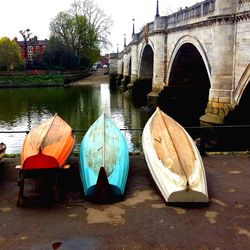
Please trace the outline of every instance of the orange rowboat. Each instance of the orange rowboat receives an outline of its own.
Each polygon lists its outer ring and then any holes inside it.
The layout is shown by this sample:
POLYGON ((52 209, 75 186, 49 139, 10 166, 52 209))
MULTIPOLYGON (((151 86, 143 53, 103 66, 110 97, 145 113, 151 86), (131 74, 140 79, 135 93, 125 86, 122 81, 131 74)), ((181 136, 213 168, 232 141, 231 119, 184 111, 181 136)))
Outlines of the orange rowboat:
POLYGON ((72 128, 62 119, 56 114, 53 117, 40 124, 32 129, 26 137, 23 144, 21 158, 21 170, 45 169, 58 168, 63 168, 66 161, 72 151, 74 147, 75 142, 75 138, 72 133, 72 128))
POLYGON ((6 145, 5 144, 1 142, 0 145, 0 162, 1 160, 4 156, 6 148, 6 145))

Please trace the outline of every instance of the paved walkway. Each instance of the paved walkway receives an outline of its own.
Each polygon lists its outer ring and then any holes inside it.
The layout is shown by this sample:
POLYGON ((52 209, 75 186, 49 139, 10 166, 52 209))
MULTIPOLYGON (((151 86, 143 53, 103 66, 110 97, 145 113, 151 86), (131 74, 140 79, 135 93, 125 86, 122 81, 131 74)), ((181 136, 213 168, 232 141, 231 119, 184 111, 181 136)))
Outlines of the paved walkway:
POLYGON ((41 189, 42 183, 34 180, 27 180, 25 193, 26 197, 24 208, 16 208, 17 186, 17 173, 14 166, 20 162, 18 158, 10 159, 5 157, 0 166, 0 249, 39 249, 146 249, 235 249, 240 250, 250 249, 250 157, 246 155, 210 155, 203 157, 207 178, 210 203, 204 207, 172 207, 166 205, 153 182, 143 156, 131 156, 130 169, 124 200, 110 204, 95 204, 85 200, 83 196, 78 171, 78 158, 70 159, 72 167, 68 172, 62 175, 59 183, 62 194, 62 201, 48 206, 41 202, 41 189))
POLYGON ((109 69, 107 68, 98 68, 98 70, 97 71, 93 71, 92 74, 88 77, 73 83, 70 85, 76 86, 81 85, 85 85, 98 84, 109 83, 109 69))

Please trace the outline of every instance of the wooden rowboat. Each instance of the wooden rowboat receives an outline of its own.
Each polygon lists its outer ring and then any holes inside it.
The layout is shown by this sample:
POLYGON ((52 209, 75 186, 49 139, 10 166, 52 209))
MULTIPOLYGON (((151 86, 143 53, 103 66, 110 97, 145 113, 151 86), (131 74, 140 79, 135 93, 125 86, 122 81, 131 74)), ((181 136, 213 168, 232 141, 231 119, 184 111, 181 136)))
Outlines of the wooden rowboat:
POLYGON ((6 145, 4 143, 0 143, 0 162, 1 160, 4 156, 5 155, 6 145))
POLYGON ((192 202, 206 203, 209 201, 208 196, 206 178, 205 172, 202 160, 198 150, 193 140, 181 125, 157 108, 144 127, 142 138, 142 144, 145 157, 148 166, 153 178, 167 203, 192 202))
POLYGON ((129 155, 126 141, 123 135, 119 129, 111 120, 111 119, 104 114, 102 114, 92 125, 88 130, 81 143, 80 150, 80 174, 84 191, 86 196, 95 196, 101 199, 106 198, 110 199, 110 195, 118 197, 124 194, 129 168, 129 155))
MULTIPOLYGON (((65 165, 65 163, 74 148, 75 140, 71 127, 62 119, 56 114, 53 117, 38 125, 31 130, 26 137, 23 144, 21 156, 21 165, 15 166, 19 170, 19 174, 18 183, 19 189, 17 202, 17 206, 21 206, 23 204, 24 182, 26 178, 32 179, 41 177, 46 178, 48 182, 47 186, 52 188, 56 181, 59 170, 64 169, 68 169, 70 165, 65 165)), ((55 185, 55 191, 58 192, 55 185)))
POLYGON ((70 126, 62 119, 56 114, 53 117, 40 124, 32 129, 26 137, 23 144, 21 156, 21 169, 25 170, 34 169, 40 169, 63 168, 65 163, 65 162, 71 153, 74 147, 75 142, 75 138, 73 134, 70 126))

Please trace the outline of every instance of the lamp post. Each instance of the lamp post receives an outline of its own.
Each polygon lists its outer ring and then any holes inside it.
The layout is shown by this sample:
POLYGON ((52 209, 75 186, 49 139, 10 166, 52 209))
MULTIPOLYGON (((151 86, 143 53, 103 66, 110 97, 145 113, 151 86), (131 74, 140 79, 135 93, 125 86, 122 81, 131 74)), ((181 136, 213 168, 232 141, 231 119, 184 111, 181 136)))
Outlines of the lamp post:
POLYGON ((134 28, 135 24, 135 19, 133 17, 132 22, 133 26, 132 30, 132 34, 135 34, 135 26, 134 28))
POLYGON ((159 1, 157 0, 156 5, 156 17, 159 17, 159 1))
POLYGON ((126 34, 124 32, 124 47, 126 47, 126 34))
POLYGON ((119 44, 117 42, 117 56, 119 52, 119 44))

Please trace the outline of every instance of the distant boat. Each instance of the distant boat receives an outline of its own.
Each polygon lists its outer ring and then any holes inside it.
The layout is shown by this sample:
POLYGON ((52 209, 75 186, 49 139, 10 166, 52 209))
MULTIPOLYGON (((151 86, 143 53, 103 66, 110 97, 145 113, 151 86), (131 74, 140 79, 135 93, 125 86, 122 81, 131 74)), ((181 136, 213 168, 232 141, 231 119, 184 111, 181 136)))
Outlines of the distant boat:
POLYGON ((88 130, 81 143, 80 150, 80 174, 83 186, 84 192, 86 196, 95 196, 101 199, 112 196, 117 197, 121 196, 124 194, 129 168, 129 156, 128 147, 125 139, 119 128, 115 125, 107 115, 102 114, 92 125, 88 130))
POLYGON ((0 143, 0 160, 4 157, 6 148, 6 145, 4 143, 0 143))
POLYGON ((201 157, 197 148, 193 140, 181 125, 157 108, 146 124, 143 131, 142 140, 143 149, 146 161, 153 178, 165 200, 169 203, 195 202, 206 203, 209 201, 207 187, 205 171, 201 157))
POLYGON ((71 127, 62 119, 56 114, 51 118, 35 127, 29 132, 24 141, 22 149, 21 158, 21 169, 24 170, 44 169, 59 168, 63 168, 66 161, 74 148, 75 140, 71 127))

